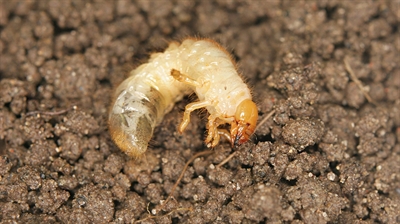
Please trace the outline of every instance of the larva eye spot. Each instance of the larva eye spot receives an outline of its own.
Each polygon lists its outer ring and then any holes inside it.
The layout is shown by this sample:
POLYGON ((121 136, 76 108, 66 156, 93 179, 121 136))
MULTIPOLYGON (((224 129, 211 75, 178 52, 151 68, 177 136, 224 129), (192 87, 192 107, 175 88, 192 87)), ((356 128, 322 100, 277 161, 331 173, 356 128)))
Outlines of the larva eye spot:
POLYGON ((231 137, 231 143, 232 147, 240 145, 248 141, 250 137, 253 133, 256 127, 258 116, 258 112, 256 104, 252 100, 247 99, 242 101, 237 108, 234 121, 231 124, 231 131, 230 129, 231 137))

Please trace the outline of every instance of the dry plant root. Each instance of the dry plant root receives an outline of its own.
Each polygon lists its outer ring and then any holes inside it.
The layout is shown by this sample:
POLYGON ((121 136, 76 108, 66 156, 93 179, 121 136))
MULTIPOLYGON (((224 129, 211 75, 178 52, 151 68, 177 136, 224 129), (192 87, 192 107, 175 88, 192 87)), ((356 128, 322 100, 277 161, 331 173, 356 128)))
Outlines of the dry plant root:
POLYGON ((26 112, 26 116, 35 116, 33 115, 42 116, 40 115, 55 116, 60 115, 66 113, 71 110, 76 110, 77 108, 77 106, 73 106, 73 107, 57 111, 31 111, 27 113, 26 112))
POLYGON ((368 92, 365 88, 362 83, 357 77, 351 67, 348 61, 345 58, 344 63, 345 67, 348 72, 349 73, 351 78, 356 84, 363 94, 368 101, 369 102, 375 105, 376 105, 376 102, 369 96, 368 92))
MULTIPOLYGON (((203 156, 210 155, 214 153, 214 151, 206 150, 208 151, 204 151, 197 153, 190 158, 186 163, 180 175, 171 190, 166 200, 162 202, 162 204, 160 208, 155 212, 156 214, 164 208, 167 203, 174 197, 172 196, 183 177, 187 169, 192 162, 197 158, 203 156)), ((140 220, 135 221, 135 223, 139 223, 150 219, 154 219, 170 215, 174 212, 179 211, 183 211, 187 210, 188 211, 192 211, 192 208, 178 208, 172 211, 171 211, 166 214, 162 215, 150 215, 140 220)), ((151 214, 150 211, 149 214, 151 214)))

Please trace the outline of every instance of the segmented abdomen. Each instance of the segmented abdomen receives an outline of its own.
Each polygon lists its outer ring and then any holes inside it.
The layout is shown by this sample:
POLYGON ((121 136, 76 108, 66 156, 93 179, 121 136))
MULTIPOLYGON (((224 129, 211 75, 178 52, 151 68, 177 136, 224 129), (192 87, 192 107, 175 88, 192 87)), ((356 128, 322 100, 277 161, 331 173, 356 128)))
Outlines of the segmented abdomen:
MULTIPOLYGON (((214 124, 214 128, 208 133, 217 133, 217 127, 224 123, 230 123, 234 121, 238 106, 244 101, 252 99, 250 91, 237 72, 236 66, 229 53, 214 41, 189 38, 179 44, 173 41, 164 52, 152 54, 148 63, 143 64, 131 72, 131 76, 117 88, 109 118, 109 128, 112 138, 119 148, 131 157, 138 157, 146 151, 155 127, 170 110, 176 102, 182 99, 184 95, 195 92, 201 102, 206 102, 205 108, 210 112, 209 124, 214 124), (171 75, 171 70, 175 70, 183 76, 180 82, 171 75)), ((218 137, 210 135, 214 139, 218 141, 218 137)), ((186 120, 191 120, 189 116, 186 120)))

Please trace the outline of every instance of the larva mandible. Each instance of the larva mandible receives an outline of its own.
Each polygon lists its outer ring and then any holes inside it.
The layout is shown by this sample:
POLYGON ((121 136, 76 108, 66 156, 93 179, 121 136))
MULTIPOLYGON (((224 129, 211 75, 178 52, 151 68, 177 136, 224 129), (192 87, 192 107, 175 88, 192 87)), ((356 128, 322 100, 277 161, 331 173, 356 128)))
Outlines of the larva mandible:
POLYGON ((251 92, 237 72, 236 65, 229 53, 215 41, 208 39, 187 38, 180 44, 172 41, 164 52, 152 54, 148 62, 131 71, 130 76, 117 87, 113 100, 113 104, 109 116, 109 128, 112 139, 121 150, 131 157, 138 157, 146 151, 155 127, 172 108, 175 102, 179 101, 187 94, 195 92, 199 100, 188 104, 185 108, 183 119, 179 127, 180 134, 184 131, 190 120, 190 113, 197 109, 206 108, 209 113, 207 125, 208 133, 205 141, 208 147, 213 147, 217 145, 221 134, 229 138, 232 146, 239 145, 247 141, 255 130, 258 116, 257 106, 252 100, 251 92), (224 129, 218 129, 219 126, 227 123, 231 125, 230 132, 224 129))

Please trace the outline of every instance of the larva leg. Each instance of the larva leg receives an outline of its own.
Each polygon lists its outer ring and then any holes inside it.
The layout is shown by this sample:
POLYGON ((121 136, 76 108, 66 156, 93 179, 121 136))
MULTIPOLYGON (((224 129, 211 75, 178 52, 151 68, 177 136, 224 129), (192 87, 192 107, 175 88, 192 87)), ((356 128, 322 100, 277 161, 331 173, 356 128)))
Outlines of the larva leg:
POLYGON ((179 127, 179 132, 182 133, 186 128, 190 121, 190 113, 195 110, 198 109, 203 108, 210 105, 210 102, 208 101, 200 101, 196 102, 193 102, 187 105, 186 105, 184 114, 183 119, 179 127))
POLYGON ((218 127, 221 123, 216 120, 219 120, 210 115, 208 119, 208 125, 207 123, 208 133, 205 141, 208 148, 209 147, 214 147, 219 143, 220 137, 221 136, 223 136, 228 139, 227 140, 231 141, 231 136, 229 132, 225 129, 218 129, 218 127))
POLYGON ((183 74, 179 71, 175 69, 172 69, 171 72, 171 76, 177 80, 183 83, 196 87, 200 87, 200 84, 195 80, 191 78, 186 75, 183 74))
POLYGON ((214 117, 210 115, 208 119, 207 127, 208 131, 208 133, 205 142, 207 146, 208 147, 212 147, 212 143, 210 143, 214 138, 215 140, 216 135, 218 135, 217 125, 215 125, 215 119, 214 117))
POLYGON ((228 131, 225 129, 218 129, 218 132, 219 136, 224 136, 226 139, 227 140, 230 142, 231 142, 231 136, 229 132, 230 131, 228 131))

